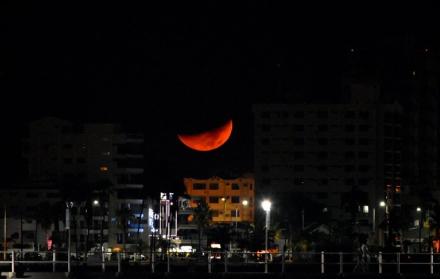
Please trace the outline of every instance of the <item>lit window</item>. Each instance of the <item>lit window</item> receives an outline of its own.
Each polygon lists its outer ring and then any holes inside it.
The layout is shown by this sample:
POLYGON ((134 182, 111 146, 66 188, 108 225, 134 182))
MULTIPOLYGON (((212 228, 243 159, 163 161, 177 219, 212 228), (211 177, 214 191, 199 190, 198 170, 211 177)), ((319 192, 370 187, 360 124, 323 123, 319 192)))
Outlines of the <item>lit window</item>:
POLYGON ((100 171, 103 172, 107 172, 108 170, 108 166, 103 165, 101 166, 100 167, 100 171))
POLYGON ((369 206, 368 205, 364 205, 363 208, 363 213, 368 213, 369 211, 369 206))

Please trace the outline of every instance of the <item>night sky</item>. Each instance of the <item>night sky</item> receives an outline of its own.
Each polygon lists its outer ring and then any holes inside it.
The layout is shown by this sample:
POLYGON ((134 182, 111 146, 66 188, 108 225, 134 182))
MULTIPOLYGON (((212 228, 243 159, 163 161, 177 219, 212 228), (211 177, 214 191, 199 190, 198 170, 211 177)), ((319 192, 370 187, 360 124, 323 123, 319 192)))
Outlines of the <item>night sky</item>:
MULTIPOLYGON (((111 121, 123 123, 146 133, 146 173, 155 177, 155 181, 164 176, 179 180, 184 176, 204 177, 213 174, 252 171, 252 117, 251 104, 258 102, 286 102, 286 97, 303 102, 335 102, 339 98, 341 74, 347 70, 351 48, 356 49, 362 70, 374 72, 376 64, 405 64, 404 46, 409 37, 417 46, 437 49, 439 40, 433 14, 427 6, 411 14, 368 11, 361 15, 358 8, 346 12, 332 13, 323 6, 323 10, 260 6, 250 2, 240 6, 228 7, 209 2, 201 6, 182 5, 178 7, 128 6, 111 7, 104 5, 72 6, 56 3, 45 4, 29 2, 17 3, 11 2, 0 9, 0 87, 2 94, 2 165, 7 166, 5 181, 17 181, 23 163, 19 159, 21 138, 29 121, 48 115, 60 117, 74 121, 111 121), (223 148, 210 153, 197 153, 183 147, 176 139, 176 134, 200 131, 218 126, 231 117, 235 120, 235 129, 231 139, 223 148), (423 15, 423 19, 415 21, 417 14, 423 15)), ((171 178, 163 183, 169 185, 174 183, 171 178)))

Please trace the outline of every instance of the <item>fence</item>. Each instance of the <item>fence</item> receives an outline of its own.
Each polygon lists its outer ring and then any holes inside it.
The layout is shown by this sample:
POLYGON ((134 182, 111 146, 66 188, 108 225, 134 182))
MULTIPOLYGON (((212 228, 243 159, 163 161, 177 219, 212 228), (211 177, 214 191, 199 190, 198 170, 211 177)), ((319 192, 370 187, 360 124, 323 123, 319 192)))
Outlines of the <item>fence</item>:
POLYGON ((70 264, 66 252, 52 252, 40 253, 32 252, 30 257, 21 257, 15 251, 7 254, 6 259, 0 262, 0 271, 16 272, 20 270, 37 271, 70 272, 70 265, 73 269, 84 268, 94 271, 111 272, 120 272, 139 269, 143 271, 156 272, 167 272, 194 271, 211 273, 226 272, 275 272, 337 274, 356 272, 368 272, 381 274, 386 273, 424 273, 429 274, 440 273, 440 253, 434 253, 372 253, 370 258, 364 262, 356 253, 331 252, 275 253, 241 252, 208 252, 200 254, 184 253, 154 253, 150 252, 145 254, 127 253, 91 253, 87 255, 79 256, 71 253, 70 264))

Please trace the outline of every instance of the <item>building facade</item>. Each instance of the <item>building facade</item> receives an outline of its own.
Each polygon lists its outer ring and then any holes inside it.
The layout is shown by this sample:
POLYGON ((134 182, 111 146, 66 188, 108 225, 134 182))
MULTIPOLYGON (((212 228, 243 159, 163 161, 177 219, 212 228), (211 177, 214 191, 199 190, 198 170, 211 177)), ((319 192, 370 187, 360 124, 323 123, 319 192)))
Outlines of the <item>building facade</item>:
POLYGON ((362 201, 359 205, 358 222, 373 230, 384 214, 376 213, 379 209, 379 202, 386 199, 386 188, 391 191, 388 196, 390 205, 399 206, 399 195, 402 191, 401 168, 401 107, 397 104, 376 104, 360 96, 355 102, 344 104, 260 104, 254 106, 254 123, 255 143, 254 147, 255 181, 258 186, 258 195, 275 196, 287 193, 302 193, 317 203, 322 205, 322 212, 330 213, 331 218, 341 220, 349 218, 349 214, 345 208, 343 199, 355 191, 363 193, 362 201))
POLYGON ((191 207, 196 207, 199 200, 203 199, 212 211, 212 223, 228 223, 243 222, 252 223, 254 222, 255 200, 255 181, 253 176, 230 179, 224 179, 217 177, 213 177, 205 179, 184 178, 184 184, 186 189, 186 193, 191 197, 191 207))
POLYGON ((152 201, 144 195, 143 187, 144 163, 144 139, 142 134, 126 132, 121 125, 109 123, 96 123, 76 124, 57 118, 48 117, 30 123, 28 139, 24 140, 23 155, 27 158, 29 179, 31 182, 48 183, 56 185, 61 191, 60 195, 64 199, 70 199, 69 195, 76 194, 68 188, 84 191, 79 203, 75 203, 72 211, 73 231, 73 240, 77 246, 82 248, 101 243, 108 249, 135 246, 141 241, 148 243, 149 230, 147 225, 148 209, 152 207, 152 201), (91 243, 86 244, 87 240, 91 243))

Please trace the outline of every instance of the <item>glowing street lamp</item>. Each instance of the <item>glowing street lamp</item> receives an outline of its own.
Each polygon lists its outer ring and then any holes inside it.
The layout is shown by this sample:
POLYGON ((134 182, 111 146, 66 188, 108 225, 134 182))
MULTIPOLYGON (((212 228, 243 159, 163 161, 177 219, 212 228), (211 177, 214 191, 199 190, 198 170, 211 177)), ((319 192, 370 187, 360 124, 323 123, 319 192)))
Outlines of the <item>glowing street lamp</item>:
POLYGON ((266 213, 266 217, 265 236, 265 273, 268 273, 268 260, 267 256, 268 250, 268 232, 270 224, 270 218, 271 202, 268 200, 263 200, 261 204, 261 205, 263 209, 266 213))
POLYGON ((93 202, 94 207, 95 206, 98 206, 99 204, 99 200, 96 200, 96 198, 93 202))

